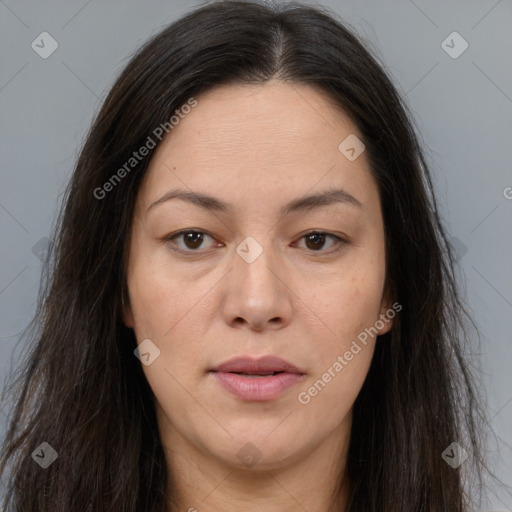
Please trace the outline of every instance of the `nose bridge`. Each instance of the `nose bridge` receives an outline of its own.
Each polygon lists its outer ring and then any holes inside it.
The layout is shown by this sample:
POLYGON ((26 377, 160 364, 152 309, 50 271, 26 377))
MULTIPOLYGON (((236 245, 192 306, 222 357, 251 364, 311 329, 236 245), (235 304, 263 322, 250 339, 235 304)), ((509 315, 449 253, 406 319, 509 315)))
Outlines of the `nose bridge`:
POLYGON ((236 254, 234 254, 233 269, 226 292, 224 313, 226 321, 232 325, 238 324, 242 320, 253 328, 261 330, 265 325, 282 326, 289 322, 292 309, 286 287, 283 283, 285 279, 280 276, 280 271, 279 257, 275 257, 271 236, 257 235, 261 242, 257 240, 255 236, 247 236, 236 248, 236 254))
MULTIPOLYGON (((273 246, 269 236, 259 235, 260 243, 254 236, 248 236, 236 247, 235 274, 242 280, 242 284, 249 285, 249 288, 276 288, 276 274, 276 260, 273 254, 273 246)), ((274 294, 278 290, 273 290, 274 294)))

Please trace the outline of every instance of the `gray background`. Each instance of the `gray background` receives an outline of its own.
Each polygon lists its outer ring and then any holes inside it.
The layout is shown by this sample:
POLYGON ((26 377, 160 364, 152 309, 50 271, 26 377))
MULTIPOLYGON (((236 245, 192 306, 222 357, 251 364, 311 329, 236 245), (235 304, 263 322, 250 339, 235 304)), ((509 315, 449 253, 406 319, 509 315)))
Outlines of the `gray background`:
MULTIPOLYGON (((467 298, 482 335, 482 364, 493 427, 500 443, 491 443, 491 461, 502 481, 512 484, 512 378, 509 366, 512 359, 512 267, 510 263, 512 251, 512 80, 512 4, 511 0, 459 1, 349 1, 334 0, 322 2, 340 15, 372 46, 412 110, 425 145, 434 176, 443 216, 457 250, 466 284, 467 298), (470 44, 458 58, 451 58, 441 44, 455 30, 470 44)), ((2 243, 0 275, 0 376, 3 382, 23 347, 15 346, 21 332, 33 316, 41 269, 40 252, 50 231, 62 193, 87 129, 108 89, 133 50, 162 27, 202 2, 166 1, 26 1, 0 0, 0 123, 1 145, 0 232, 2 243), (30 46, 43 31, 49 32, 60 46, 48 59, 42 59, 30 46)), ((512 510, 512 498, 499 488, 485 510, 512 510)), ((2 413, 0 432, 3 437, 6 415, 2 413)), ((461 41, 448 42, 457 51, 461 41)))

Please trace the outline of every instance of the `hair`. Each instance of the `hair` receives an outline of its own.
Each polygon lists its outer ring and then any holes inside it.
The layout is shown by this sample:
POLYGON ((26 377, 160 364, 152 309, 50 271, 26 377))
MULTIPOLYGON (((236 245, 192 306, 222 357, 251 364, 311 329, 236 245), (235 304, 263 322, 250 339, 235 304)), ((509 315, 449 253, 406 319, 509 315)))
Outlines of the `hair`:
POLYGON ((136 197, 152 154, 146 156, 101 199, 93 192, 104 186, 161 125, 165 125, 180 106, 209 89, 228 84, 266 84, 270 79, 314 86, 350 117, 361 132, 372 174, 379 188, 386 241, 386 284, 393 299, 403 307, 390 332, 378 337, 369 373, 353 407, 353 421, 346 469, 350 482, 349 512, 446 512, 468 511, 474 498, 468 476, 476 477, 476 488, 481 487, 483 468, 483 404, 469 360, 470 324, 476 329, 457 283, 457 263, 438 212, 430 173, 408 108, 368 45, 327 9, 294 2, 275 5, 242 1, 219 1, 197 8, 160 31, 137 51, 115 81, 89 131, 64 196, 51 238, 34 318, 23 334, 29 348, 8 390, 13 408, 1 454, 0 474, 8 473, 5 512, 164 511, 175 494, 158 432, 153 394, 133 350, 137 347, 134 331, 121 322, 121 302, 128 302, 125 267, 136 197), (462 466, 455 470, 442 459, 442 452, 455 440, 471 455, 462 466), (45 471, 30 457, 43 441, 56 449, 59 458, 45 471))

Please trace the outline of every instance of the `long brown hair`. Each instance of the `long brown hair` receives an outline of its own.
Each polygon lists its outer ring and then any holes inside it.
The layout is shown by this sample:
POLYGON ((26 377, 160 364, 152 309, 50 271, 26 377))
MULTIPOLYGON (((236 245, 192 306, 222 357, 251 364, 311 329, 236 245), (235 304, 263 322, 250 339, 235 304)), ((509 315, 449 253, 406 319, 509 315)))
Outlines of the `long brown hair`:
POLYGON ((119 314, 122 297, 127 299, 124 264, 137 193, 152 152, 134 165, 123 179, 109 182, 153 132, 189 100, 212 87, 230 83, 264 83, 273 78, 315 86, 342 108, 359 128, 380 194, 386 235, 387 279, 393 298, 404 306, 391 331, 378 339, 369 374, 355 403, 347 469, 352 485, 348 512, 464 512, 471 506, 463 475, 481 478, 482 408, 466 358, 471 320, 458 290, 454 257, 437 209, 429 170, 407 108, 382 67, 361 40, 328 10, 295 3, 273 6, 256 2, 218 1, 195 10, 158 33, 136 53, 115 82, 89 132, 68 187, 51 241, 35 318, 24 334, 28 349, 8 390, 13 408, 1 455, 0 474, 6 474, 4 509, 10 512, 165 511, 174 489, 166 489, 169 474, 157 428, 153 393, 133 352, 137 345, 133 331, 123 325, 119 314), (442 452, 456 441, 471 455, 461 467, 453 468, 443 460, 442 452), (31 456, 45 441, 59 454, 49 468, 43 470, 31 456))

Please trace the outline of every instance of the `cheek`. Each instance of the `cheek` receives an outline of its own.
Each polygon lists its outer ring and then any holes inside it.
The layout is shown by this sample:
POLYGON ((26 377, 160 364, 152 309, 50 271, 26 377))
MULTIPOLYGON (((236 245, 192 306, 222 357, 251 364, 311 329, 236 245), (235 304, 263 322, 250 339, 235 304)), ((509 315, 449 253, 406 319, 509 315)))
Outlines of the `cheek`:
POLYGON ((201 360, 204 337, 201 330, 205 326, 199 320, 201 298, 204 294, 204 285, 189 282, 167 269, 159 262, 141 258, 131 270, 128 281, 134 321, 134 330, 139 344, 145 339, 150 339, 160 350, 159 356, 150 365, 141 367, 156 398, 156 403, 165 411, 172 411, 176 414, 185 415, 190 399, 184 390, 192 388, 202 369, 199 364, 201 360))
POLYGON ((180 392, 176 379, 180 382, 190 380, 193 369, 197 369, 201 354, 200 340, 204 340, 203 331, 205 320, 199 321, 198 317, 202 308, 201 303, 205 294, 205 283, 201 281, 191 281, 168 266, 170 258, 166 257, 164 250, 143 251, 135 247, 132 260, 128 268, 128 286, 133 317, 135 334, 139 344, 145 339, 149 339, 160 349, 160 354, 153 364, 143 367, 146 377, 157 394, 160 389, 172 394, 175 387, 176 394, 180 392))
POLYGON ((357 254, 343 270, 337 273, 336 278, 324 282, 321 288, 308 294, 308 288, 304 287, 301 293, 304 301, 311 305, 322 321, 317 323, 319 330, 317 334, 315 371, 301 390, 303 393, 299 401, 315 419, 315 424, 337 426, 349 412, 363 384, 369 369, 375 348, 376 337, 372 329, 379 318, 385 272, 383 260, 357 254))
MULTIPOLYGON (((315 352, 312 356, 314 371, 301 389, 302 394, 297 399, 304 406, 315 425, 323 425, 327 429, 336 427, 346 417, 358 395, 368 372, 374 352, 376 338, 370 329, 378 319, 381 296, 381 283, 378 274, 364 276, 343 277, 323 288, 322 293, 313 293, 307 301, 318 311, 321 322, 312 318, 312 322, 316 320, 315 352)), ((311 325, 309 329, 311 333, 315 332, 311 325)))
POLYGON ((190 316, 204 294, 204 284, 194 280, 189 280, 182 272, 178 272, 171 265, 171 259, 163 247, 154 247, 154 244, 146 241, 145 246, 141 243, 139 247, 134 247, 132 262, 128 269, 128 286, 135 323, 135 330, 140 332, 147 337, 152 337, 163 341, 190 316))
POLYGON ((361 389, 369 369, 374 349, 374 344, 366 346, 362 347, 360 352, 344 365, 338 361, 342 368, 340 372, 336 365, 336 357, 333 357, 330 365, 310 380, 308 387, 301 390, 298 400, 301 406, 305 423, 309 425, 310 431, 319 430, 322 438, 341 424, 348 416, 361 389))
MULTIPOLYGON (((301 287, 299 294, 305 306, 309 306, 310 333, 317 332, 316 337, 322 341, 319 349, 322 364, 327 367, 331 364, 337 355, 342 354, 349 349, 351 342, 367 329, 375 324, 379 317, 382 294, 383 280, 383 275, 374 268, 373 272, 364 270, 369 268, 361 264, 354 272, 339 272, 336 277, 325 282, 320 286, 313 287, 311 282, 301 287)), ((373 340, 369 336, 368 343, 373 340)))
POLYGON ((205 307, 201 305, 204 300, 204 286, 194 285, 180 281, 175 276, 171 279, 165 275, 156 273, 134 282, 134 297, 133 306, 136 336, 140 343, 144 338, 149 338, 159 347, 161 363, 172 372, 176 370, 183 374, 185 369, 196 367, 201 350, 201 343, 204 343, 204 330, 207 322, 205 316, 200 314, 205 307))

